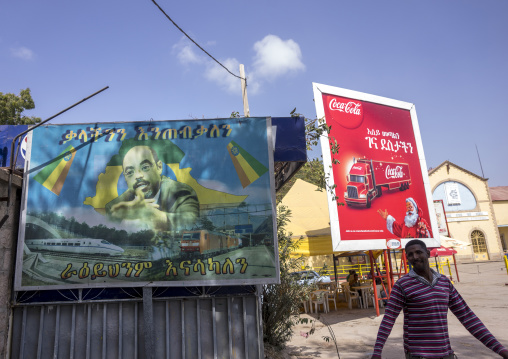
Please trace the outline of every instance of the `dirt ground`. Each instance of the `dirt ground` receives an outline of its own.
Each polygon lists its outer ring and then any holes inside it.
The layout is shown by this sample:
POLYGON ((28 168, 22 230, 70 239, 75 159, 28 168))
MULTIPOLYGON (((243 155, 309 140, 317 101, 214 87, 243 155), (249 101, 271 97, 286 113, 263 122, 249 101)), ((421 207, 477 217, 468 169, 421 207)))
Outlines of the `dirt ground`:
MULTIPOLYGON (((311 324, 302 324, 297 326, 292 339, 283 353, 282 358, 293 359, 330 358, 339 358, 333 339, 327 342, 323 337, 332 337, 331 332, 335 335, 339 353, 341 359, 352 359, 369 358, 372 354, 380 322, 383 317, 384 309, 380 309, 380 317, 376 316, 375 308, 359 309, 353 306, 351 311, 342 300, 336 311, 332 301, 330 313, 317 315, 313 314, 303 314, 302 317, 316 320, 315 324, 316 332, 307 338, 303 336, 311 329, 311 324)), ((457 282, 453 272, 455 286, 471 308, 493 334, 504 346, 508 348, 508 276, 504 262, 487 262, 483 263, 458 264, 460 282, 457 282)), ((459 359, 472 358, 476 359, 501 357, 485 347, 465 329, 453 314, 449 310, 449 330, 452 347, 459 359)), ((403 345, 403 316, 401 312, 383 349, 382 357, 388 359, 399 359, 404 358, 403 345)))

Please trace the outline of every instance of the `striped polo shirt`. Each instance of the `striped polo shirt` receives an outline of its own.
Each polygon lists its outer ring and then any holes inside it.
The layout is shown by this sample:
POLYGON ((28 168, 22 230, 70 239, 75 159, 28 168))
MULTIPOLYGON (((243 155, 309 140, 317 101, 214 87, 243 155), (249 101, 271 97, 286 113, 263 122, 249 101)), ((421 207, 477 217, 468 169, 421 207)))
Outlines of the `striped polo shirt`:
POLYGON ((440 358, 454 353, 450 344, 448 330, 447 315, 448 307, 469 332, 487 347, 499 354, 506 349, 500 344, 468 306, 447 277, 432 270, 433 279, 431 283, 411 270, 408 275, 402 277, 395 283, 385 310, 385 314, 380 326, 374 349, 374 357, 381 357, 382 349, 401 310, 404 312, 404 350, 415 356, 421 356, 427 358, 440 358))

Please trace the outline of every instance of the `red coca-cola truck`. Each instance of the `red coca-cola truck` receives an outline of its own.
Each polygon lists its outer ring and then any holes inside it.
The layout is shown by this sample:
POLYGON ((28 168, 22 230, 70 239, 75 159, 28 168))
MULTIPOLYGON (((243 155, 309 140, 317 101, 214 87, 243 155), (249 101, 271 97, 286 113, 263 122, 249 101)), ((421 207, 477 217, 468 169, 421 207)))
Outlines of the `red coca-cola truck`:
POLYGON ((344 194, 345 202, 349 205, 365 206, 370 209, 373 199, 382 195, 383 187, 388 190, 398 189, 401 191, 408 189, 411 184, 411 178, 408 164, 380 161, 365 158, 356 160, 351 168, 347 177, 347 186, 344 194))

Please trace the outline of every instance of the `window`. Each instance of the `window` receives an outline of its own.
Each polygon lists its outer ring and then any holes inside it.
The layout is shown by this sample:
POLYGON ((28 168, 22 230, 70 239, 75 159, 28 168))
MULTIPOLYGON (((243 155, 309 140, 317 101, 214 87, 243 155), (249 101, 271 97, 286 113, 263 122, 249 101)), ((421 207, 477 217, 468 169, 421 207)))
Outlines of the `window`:
POLYGON ((458 182, 452 181, 447 181, 437 186, 433 192, 433 200, 443 200, 444 207, 446 212, 452 212, 472 210, 476 209, 477 205, 476 199, 474 195, 470 189, 464 185, 458 182), (451 201, 450 199, 454 193, 455 190, 459 192, 454 194, 456 194, 456 198, 460 199, 460 201, 451 201))
POLYGON ((364 176, 354 175, 350 175, 350 181, 353 182, 365 183, 365 178, 364 176))

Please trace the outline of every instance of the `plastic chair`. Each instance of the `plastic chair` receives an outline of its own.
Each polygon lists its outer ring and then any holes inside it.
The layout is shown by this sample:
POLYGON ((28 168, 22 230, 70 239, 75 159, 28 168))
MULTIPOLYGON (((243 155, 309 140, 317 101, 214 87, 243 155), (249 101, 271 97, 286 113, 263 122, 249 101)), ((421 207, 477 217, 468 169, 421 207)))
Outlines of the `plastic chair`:
POLYGON ((317 291, 311 293, 311 307, 313 303, 315 306, 315 312, 318 313, 318 307, 319 305, 323 305, 323 311, 328 314, 328 298, 327 291, 317 291))
POLYGON ((358 307, 361 307, 361 300, 358 292, 354 291, 352 292, 349 287, 349 285, 344 285, 343 287, 346 299, 346 301, 348 304, 349 309, 352 309, 352 302, 355 301, 358 303, 358 307))
MULTIPOLYGON (((384 306, 384 300, 386 300, 386 298, 384 299, 381 298, 381 292, 382 288, 381 285, 376 285, 377 298, 378 298, 379 303, 379 307, 383 308, 384 306)), ((373 288, 369 289, 368 297, 369 301, 372 301, 374 308, 375 306, 375 299, 373 289, 371 289, 373 288)))
POLYGON ((342 298, 343 296, 345 302, 347 303, 347 297, 345 292, 345 288, 343 287, 348 286, 349 288, 349 283, 347 282, 341 282, 339 286, 340 290, 337 291, 338 299, 340 302, 340 294, 342 294, 342 298))
MULTIPOLYGON (((305 313, 307 314, 308 312, 307 305, 308 307, 309 301, 307 300, 302 300, 301 302, 303 305, 305 313)), ((310 306, 311 314, 312 312, 312 306, 310 306)))
POLYGON ((336 299, 336 289, 332 288, 327 292, 327 296, 328 308, 329 306, 329 302, 331 301, 335 302, 334 303, 335 310, 337 310, 336 299))

